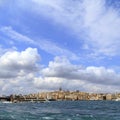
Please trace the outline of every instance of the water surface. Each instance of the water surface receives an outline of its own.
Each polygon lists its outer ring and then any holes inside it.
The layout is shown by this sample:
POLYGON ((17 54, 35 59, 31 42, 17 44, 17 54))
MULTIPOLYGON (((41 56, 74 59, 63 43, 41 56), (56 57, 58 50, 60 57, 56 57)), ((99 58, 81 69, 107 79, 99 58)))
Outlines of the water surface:
POLYGON ((0 120, 120 120, 120 102, 110 101, 58 101, 60 102, 53 101, 55 102, 37 103, 16 103, 6 104, 0 103, 0 120))

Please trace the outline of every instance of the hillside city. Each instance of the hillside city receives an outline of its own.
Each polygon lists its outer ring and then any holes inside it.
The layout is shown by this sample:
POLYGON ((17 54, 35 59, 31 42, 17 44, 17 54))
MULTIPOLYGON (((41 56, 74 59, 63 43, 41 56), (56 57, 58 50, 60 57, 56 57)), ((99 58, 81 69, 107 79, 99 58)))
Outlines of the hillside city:
POLYGON ((12 95, 8 96, 0 97, 0 101, 9 101, 13 103, 20 102, 38 102, 53 101, 65 101, 69 100, 73 101, 88 100, 110 100, 119 101, 120 99, 120 93, 113 93, 115 94, 107 93, 91 93, 83 92, 76 90, 78 91, 65 91, 60 88, 58 91, 47 92, 43 92, 31 94, 25 95, 19 94, 21 95, 12 95))

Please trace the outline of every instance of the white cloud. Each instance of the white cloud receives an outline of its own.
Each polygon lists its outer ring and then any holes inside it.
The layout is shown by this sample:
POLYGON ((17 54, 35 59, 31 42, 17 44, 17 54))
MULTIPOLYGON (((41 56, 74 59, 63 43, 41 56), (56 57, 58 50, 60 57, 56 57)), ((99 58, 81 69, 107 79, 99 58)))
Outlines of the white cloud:
MULTIPOLYGON (((43 39, 34 41, 33 38, 30 38, 12 29, 12 27, 1 27, 0 30, 4 35, 10 37, 13 41, 22 42, 26 44, 31 44, 55 56, 67 56, 65 57, 57 57, 52 61, 50 61, 48 67, 44 68, 41 70, 37 62, 39 58, 39 53, 38 55, 37 49, 29 48, 24 51, 19 52, 15 50, 8 52, 5 51, 0 53, 0 88, 1 86, 0 93, 21 93, 30 92, 48 89, 52 90, 61 87, 64 89, 75 90, 77 89, 82 91, 97 92, 114 92, 119 91, 120 79, 120 73, 116 73, 113 69, 106 68, 102 66, 100 67, 90 66, 84 67, 80 65, 75 65, 70 62, 67 58, 72 59, 78 59, 77 55, 70 51, 62 48, 54 43, 50 42, 50 40, 43 39)), ((113 9, 111 6, 105 7, 105 0, 72 0, 68 1, 62 0, 32 0, 28 2, 30 3, 20 0, 16 2, 18 3, 22 1, 22 4, 25 9, 32 10, 36 14, 50 19, 54 23, 60 24, 66 27, 73 33, 78 37, 84 41, 84 44, 79 46, 89 51, 90 55, 95 57, 100 55, 101 56, 105 55, 110 56, 120 55, 119 51, 120 41, 120 33, 119 35, 120 27, 120 18, 117 9, 113 9), (28 9, 30 5, 30 9, 28 9)))
POLYGON ((9 37, 14 41, 21 42, 25 42, 23 43, 35 45, 37 47, 47 52, 48 53, 49 53, 56 56, 65 56, 69 58, 70 59, 75 60, 80 58, 77 56, 77 55, 70 51, 64 48, 62 48, 49 40, 45 39, 43 39, 35 40, 28 37, 19 33, 12 29, 12 27, 4 26, 6 27, 1 27, 0 30, 2 32, 9 37))
POLYGON ((19 33, 13 30, 11 26, 3 26, 5 27, 1 27, 0 30, 2 32, 6 35, 10 37, 12 39, 18 41, 23 41, 28 43, 35 44, 33 40, 32 40, 26 36, 19 33))
POLYGON ((67 58, 63 57, 55 57, 54 61, 50 61, 48 67, 44 68, 41 68, 39 63, 38 62, 40 56, 38 53, 36 48, 28 48, 24 51, 19 52, 17 51, 10 51, 3 54, 0 58, 0 86, 1 86, 0 90, 0 94, 10 94, 14 93, 18 94, 21 93, 25 94, 26 93, 31 93, 46 90, 55 90, 60 88, 58 87, 61 87, 66 90, 77 90, 89 92, 114 92, 119 91, 120 79, 120 74, 115 72, 114 70, 105 68, 106 67, 98 67, 92 66, 84 67, 80 65, 75 65, 70 62, 67 58))
POLYGON ((91 6, 91 7, 92 8, 86 7, 90 5, 91 1, 90 1, 85 4, 86 6, 85 8, 86 12, 85 21, 85 25, 89 30, 88 35, 90 40, 88 41, 92 43, 89 43, 98 51, 96 52, 101 53, 110 56, 117 55, 119 54, 118 51, 120 43, 119 39, 120 39, 119 31, 119 27, 118 27, 120 24, 120 18, 117 12, 112 8, 110 8, 106 9, 105 6, 104 1, 98 0, 99 1, 93 0, 93 2, 91 6), (95 3, 97 4, 94 4, 95 3))
POLYGON ((40 57, 38 53, 36 48, 28 48, 24 51, 19 52, 17 51, 11 51, 7 52, 0 56, 0 87, 1 85, 0 92, 1 94, 5 93, 9 94, 14 93, 22 93, 29 92, 33 86, 32 84, 35 75, 38 70, 39 66, 38 64, 38 60, 40 60, 40 57), (23 90, 21 90, 21 87, 23 87, 23 90))
MULTIPOLYGON (((29 71, 29 70, 32 71, 30 70, 35 70, 37 66, 36 65, 36 61, 38 60, 39 56, 37 52, 37 49, 27 48, 26 50, 21 52, 13 51, 6 52, 5 54, 0 57, 0 63, 1 63, 0 67, 3 68, 3 67, 6 68, 5 70, 14 70, 16 71, 22 69, 29 71)), ((4 69, 2 69, 1 68, 1 73, 2 71, 2 70, 4 71, 4 69)), ((11 72, 13 71, 8 71, 11 72)))
POLYGON ((119 51, 120 40, 120 33, 119 35, 120 27, 119 29, 120 23, 120 19, 119 14, 117 10, 110 6, 106 6, 106 1, 104 0, 78 0, 74 1, 70 0, 71 1, 57 0, 58 1, 52 0, 47 1, 39 0, 32 0, 34 6, 32 10, 36 12, 36 13, 44 16, 48 18, 53 20, 54 22, 59 23, 65 26, 66 26, 78 36, 79 36, 80 39, 83 38, 85 43, 85 45, 86 43, 93 52, 97 55, 104 55, 111 56, 120 55, 118 51, 119 51))
MULTIPOLYGON (((22 0, 18 0, 20 1, 15 2, 15 5, 20 7, 21 8, 33 13, 39 17, 43 16, 50 20, 53 24, 62 25, 67 27, 70 34, 76 34, 76 35, 83 44, 82 45, 80 41, 80 48, 85 49, 83 50, 88 51, 85 56, 86 57, 90 57, 94 59, 92 55, 102 58, 105 56, 115 56, 120 55, 119 51, 120 39, 119 41, 120 37, 119 33, 120 29, 119 27, 120 25, 120 18, 119 13, 116 8, 114 8, 111 6, 106 6, 106 0, 77 0, 73 1, 73 0, 68 1, 60 0, 45 0, 47 1, 41 0, 29 0, 29 4, 22 0), (18 6, 18 3, 22 3, 20 4, 18 6)), ((43 39, 45 40, 37 40, 40 42, 39 47, 47 52, 56 56, 57 55, 58 56, 63 54, 69 56, 69 58, 78 59, 77 55, 76 55, 72 52, 63 48, 62 48, 49 40, 43 39), (52 45, 53 47, 50 46, 52 45)), ((12 39, 16 39, 20 41, 23 39, 27 42, 38 45, 38 43, 35 43, 34 40, 33 40, 26 36, 16 32, 12 28, 8 27, 5 27, 0 30, 6 32, 12 39)))
POLYGON ((120 80, 120 74, 115 72, 114 70, 105 68, 106 67, 97 67, 93 66, 83 67, 79 65, 75 65, 71 64, 66 58, 55 57, 54 61, 50 61, 48 67, 43 69, 41 72, 42 76, 42 77, 39 78, 39 77, 34 80, 34 84, 39 88, 42 88, 42 86, 49 89, 55 89, 61 87, 62 87, 65 89, 74 90, 78 89, 79 90, 91 92, 112 92, 119 91, 119 87, 120 83, 119 78, 120 80))

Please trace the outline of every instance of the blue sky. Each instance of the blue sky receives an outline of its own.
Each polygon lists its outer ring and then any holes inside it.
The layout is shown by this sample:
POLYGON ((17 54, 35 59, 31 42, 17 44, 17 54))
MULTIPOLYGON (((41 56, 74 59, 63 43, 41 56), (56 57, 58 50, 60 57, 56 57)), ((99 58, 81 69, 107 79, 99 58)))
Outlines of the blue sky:
POLYGON ((38 92, 50 90, 57 90, 60 86, 65 90, 75 90, 77 89, 81 91, 92 92, 119 92, 120 80, 120 54, 119 50, 120 42, 120 1, 118 0, 50 0, 29 0, 29 2, 25 0, 0 0, 0 63, 1 61, 0 70, 0 94, 23 93, 38 92))

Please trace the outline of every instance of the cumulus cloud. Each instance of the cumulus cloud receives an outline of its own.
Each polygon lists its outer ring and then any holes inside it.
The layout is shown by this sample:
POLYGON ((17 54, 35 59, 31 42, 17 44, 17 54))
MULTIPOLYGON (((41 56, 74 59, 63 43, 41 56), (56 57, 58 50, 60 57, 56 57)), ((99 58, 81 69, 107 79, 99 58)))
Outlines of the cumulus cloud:
POLYGON ((54 60, 55 61, 50 61, 48 67, 41 70, 42 77, 34 79, 34 83, 38 88, 42 88, 43 86, 47 89, 55 89, 61 87, 62 87, 65 89, 75 90, 76 89, 85 91, 98 92, 114 91, 118 91, 119 89, 120 81, 119 83, 120 75, 120 74, 116 73, 113 69, 108 69, 104 67, 98 67, 92 66, 84 67, 79 65, 75 65, 69 62, 69 60, 65 58, 56 57, 54 60), (114 88, 116 89, 113 89, 114 88))
MULTIPOLYGON (((46 68, 40 69, 37 62, 40 56, 37 51, 37 49, 29 48, 23 51, 19 52, 17 50, 6 52, 0 52, 0 81, 1 93, 21 93, 37 91, 42 90, 54 90, 60 87, 64 89, 75 90, 77 89, 82 91, 95 92, 114 92, 119 91, 120 79, 120 73, 115 72, 113 69, 107 68, 103 66, 95 67, 97 66, 85 66, 72 64, 67 58, 74 60, 80 58, 71 51, 62 48, 49 40, 44 39, 40 40, 35 40, 35 41, 28 36, 26 36, 16 31, 11 27, 6 26, 2 26, 0 29, 3 35, 8 37, 14 41, 28 43, 33 45, 55 56, 60 56, 62 55, 67 57, 56 57, 52 62, 51 60, 46 68)), ((78 38, 83 41, 78 45, 90 54, 85 54, 85 58, 87 56, 90 58, 89 56, 93 57, 100 56, 101 58, 105 56, 119 56, 120 54, 119 50, 120 42, 120 33, 119 35, 120 27, 120 18, 118 8, 114 9, 113 6, 107 6, 106 0, 71 0, 67 1, 63 0, 30 0, 29 3, 23 0, 18 0, 15 4, 24 11, 23 8, 29 12, 39 15, 36 17, 45 17, 50 20, 53 24, 62 25, 68 28, 69 32, 73 34, 74 33, 78 38)))
POLYGON ((37 52, 37 49, 27 48, 26 50, 21 52, 15 51, 11 51, 7 52, 3 55, 0 57, 0 61, 1 65, 0 64, 1 72, 3 71, 1 70, 5 70, 5 73, 7 69, 9 71, 7 72, 17 71, 18 73, 18 71, 23 69, 24 70, 28 71, 32 71, 36 70, 37 67, 36 62, 38 60, 39 56, 37 52), (4 68, 6 69, 3 69, 4 68))
POLYGON ((18 92, 18 93, 27 91, 31 90, 30 87, 32 87, 32 81, 34 77, 34 75, 38 70, 38 60, 40 59, 40 55, 38 53, 36 48, 28 48, 24 51, 19 52, 17 51, 9 51, 0 56, 0 86, 2 86, 0 91, 1 91, 0 93, 9 93, 18 92))
POLYGON ((100 84, 110 84, 117 83, 119 81, 120 75, 115 73, 115 71, 111 69, 107 69, 104 67, 97 67, 93 66, 83 67, 79 65, 74 65, 69 62, 69 61, 64 58, 64 59, 57 57, 54 60, 54 61, 49 62, 48 68, 43 69, 42 72, 43 75, 49 77, 58 77, 71 80, 84 80, 90 82, 92 82, 100 84))
POLYGON ((20 52, 16 51, 10 51, 3 54, 0 58, 0 88, 0 93, 2 94, 6 94, 17 93, 15 94, 24 93, 22 94, 28 93, 39 92, 45 90, 56 90, 60 88, 61 87, 65 90, 77 90, 89 92, 115 92, 119 91, 119 87, 120 83, 119 81, 120 77, 120 74, 115 72, 113 69, 108 69, 104 67, 98 67, 92 66, 84 67, 80 65, 75 65, 70 62, 66 57, 55 57, 53 61, 50 61, 48 66, 43 68, 40 67, 40 63, 38 63, 38 60, 40 60, 40 56, 38 53, 36 48, 28 48, 25 50, 20 52))

